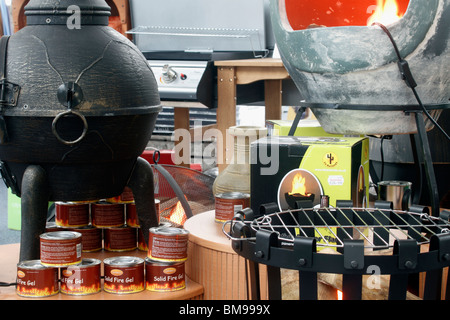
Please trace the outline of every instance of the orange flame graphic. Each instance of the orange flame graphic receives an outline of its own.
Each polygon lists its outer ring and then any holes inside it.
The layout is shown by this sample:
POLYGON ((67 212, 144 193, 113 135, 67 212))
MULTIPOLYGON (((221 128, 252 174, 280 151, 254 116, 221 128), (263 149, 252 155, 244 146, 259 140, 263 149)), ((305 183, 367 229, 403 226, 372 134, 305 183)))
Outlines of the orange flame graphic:
POLYGON ((144 290, 144 282, 136 284, 124 285, 120 285, 110 284, 106 282, 104 284, 104 289, 106 292, 115 293, 136 293, 144 290))
POLYGON ((22 286, 18 286, 16 291, 18 295, 32 297, 44 297, 53 295, 58 293, 60 291, 59 290, 53 287, 50 288, 46 287, 41 289, 37 288, 29 288, 22 286))
POLYGON ((293 180, 292 181, 292 189, 290 193, 289 191, 289 195, 298 194, 306 196, 310 196, 311 194, 306 192, 306 179, 299 173, 295 175, 293 180))
POLYGON ((180 201, 178 201, 175 206, 174 206, 170 212, 168 219, 169 220, 174 223, 180 225, 184 225, 187 219, 185 212, 182 205, 180 201))
POLYGON ((86 286, 71 285, 63 283, 61 283, 61 289, 60 289, 62 293, 67 293, 77 295, 84 295, 97 293, 101 291, 101 287, 100 282, 92 284, 90 287, 86 286))
POLYGON ((166 282, 164 284, 160 283, 151 283, 147 281, 146 288, 147 290, 152 291, 173 291, 180 290, 185 288, 185 281, 184 279, 179 281, 170 283, 166 282))

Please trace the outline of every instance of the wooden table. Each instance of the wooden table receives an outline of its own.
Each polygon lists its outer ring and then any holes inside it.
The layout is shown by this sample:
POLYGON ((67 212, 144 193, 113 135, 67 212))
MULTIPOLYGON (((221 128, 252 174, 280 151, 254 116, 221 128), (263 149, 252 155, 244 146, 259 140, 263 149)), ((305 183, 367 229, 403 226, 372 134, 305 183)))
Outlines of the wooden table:
POLYGON ((224 169, 231 160, 233 150, 227 150, 225 141, 226 131, 229 127, 236 125, 236 86, 264 80, 265 84, 265 115, 266 119, 278 120, 281 119, 282 103, 282 80, 289 78, 289 75, 280 59, 268 58, 262 59, 248 59, 234 60, 216 61, 218 77, 218 97, 217 120, 217 128, 222 133, 223 141, 217 140, 217 161, 220 173, 224 169))
MULTIPOLYGON (((173 105, 173 101, 167 104, 174 107, 174 130, 181 129, 190 131, 191 141, 202 137, 205 130, 214 128, 219 130, 224 139, 217 139, 217 160, 219 171, 223 170, 231 160, 233 152, 226 149, 226 130, 230 127, 236 125, 236 86, 250 83, 262 80, 265 82, 265 119, 277 120, 281 119, 282 105, 282 81, 290 78, 281 60, 282 59, 264 58, 262 59, 245 59, 216 61, 218 84, 218 103, 216 119, 216 125, 212 125, 198 130, 190 130, 190 124, 189 111, 190 103, 183 102, 173 105), (200 137, 194 136, 198 132, 200 133, 200 137)), ((190 159, 190 149, 180 147, 180 156, 185 159, 190 159)), ((183 161, 180 166, 189 167, 189 163, 183 161)), ((181 143, 187 143, 181 139, 181 141, 175 141, 175 146, 181 143)))
MULTIPOLYGON (((236 254, 231 247, 231 240, 222 232, 222 223, 215 222, 215 211, 213 210, 195 215, 186 221, 183 228, 189 231, 188 254, 189 258, 186 264, 186 275, 203 286, 204 290, 203 296, 204 300, 247 300, 250 295, 248 291, 245 259, 236 254)), ((267 290, 267 286, 262 285, 263 296, 267 290)), ((265 276, 264 270, 261 277, 265 276)))
MULTIPOLYGON (((42 298, 29 298, 18 296, 15 292, 15 286, 5 287, 0 287, 0 300, 35 300, 39 299, 48 300, 175 300, 202 299, 203 291, 203 286, 186 277, 186 288, 181 290, 170 292, 153 292, 146 290, 138 293, 128 294, 113 294, 102 291, 96 294, 81 296, 68 295, 60 293, 53 296, 42 298)), ((12 283, 16 281, 17 268, 17 264, 19 260, 19 244, 0 245, 0 282, 12 283)), ((145 258, 147 253, 142 251, 136 250, 124 252, 109 252, 103 250, 95 253, 82 253, 82 258, 94 258, 102 260, 112 256, 135 256, 145 258)))

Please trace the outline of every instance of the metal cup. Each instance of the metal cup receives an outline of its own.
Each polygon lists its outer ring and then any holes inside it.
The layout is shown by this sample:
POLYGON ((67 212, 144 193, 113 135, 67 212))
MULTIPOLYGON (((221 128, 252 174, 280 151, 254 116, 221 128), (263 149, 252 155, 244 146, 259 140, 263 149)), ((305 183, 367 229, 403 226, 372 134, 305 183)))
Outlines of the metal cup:
POLYGON ((396 210, 408 210, 411 205, 411 193, 412 183, 407 181, 382 181, 378 183, 378 200, 389 201, 393 203, 393 208, 396 210))

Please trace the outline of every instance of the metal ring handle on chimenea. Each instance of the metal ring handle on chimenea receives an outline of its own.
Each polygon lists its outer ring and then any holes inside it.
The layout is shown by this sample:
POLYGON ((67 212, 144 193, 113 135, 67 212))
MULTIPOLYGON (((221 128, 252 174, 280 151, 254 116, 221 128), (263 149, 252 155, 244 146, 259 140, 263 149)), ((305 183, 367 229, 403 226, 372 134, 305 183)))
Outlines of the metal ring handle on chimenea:
POLYGON ((56 116, 52 123, 52 132, 59 141, 64 144, 69 145, 73 145, 78 143, 83 140, 87 133, 88 129, 88 124, 85 116, 78 112, 71 109, 80 104, 83 99, 83 93, 80 86, 73 82, 69 82, 60 86, 57 93, 58 99, 62 104, 68 108, 68 110, 60 113, 56 116), (64 117, 74 115, 81 119, 83 126, 83 130, 81 134, 77 139, 70 141, 63 139, 58 132, 56 127, 59 120, 64 117))
POLYGON ((78 112, 71 110, 67 110, 69 111, 62 112, 58 114, 55 118, 52 123, 52 131, 56 138, 62 143, 68 145, 73 145, 78 143, 83 140, 87 133, 88 127, 87 121, 85 117, 81 114, 78 112), (83 123, 83 131, 80 136, 76 139, 71 141, 65 140, 62 138, 58 132, 56 127, 59 120, 64 117, 70 115, 74 115, 80 118, 83 123))

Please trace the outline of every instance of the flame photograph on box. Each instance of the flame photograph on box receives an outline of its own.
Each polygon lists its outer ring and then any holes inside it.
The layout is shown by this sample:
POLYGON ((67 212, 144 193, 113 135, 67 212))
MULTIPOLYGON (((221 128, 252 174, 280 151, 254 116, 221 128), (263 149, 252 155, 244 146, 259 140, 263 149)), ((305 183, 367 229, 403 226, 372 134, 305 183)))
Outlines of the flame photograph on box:
POLYGON ((336 200, 352 200, 355 207, 367 207, 369 196, 369 142, 367 138, 347 137, 290 137, 272 136, 260 139, 251 144, 251 209, 255 212, 259 212, 261 205, 268 203, 277 203, 280 210, 295 209, 299 201, 311 201, 313 206, 320 205, 322 196, 329 196, 329 206, 336 206, 336 200))

